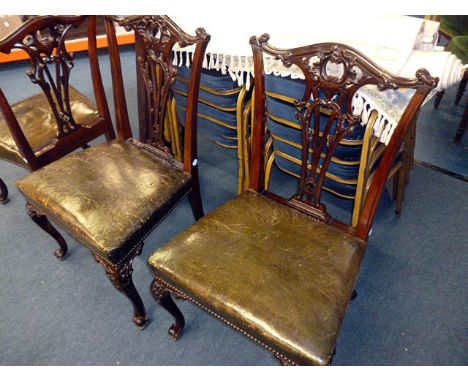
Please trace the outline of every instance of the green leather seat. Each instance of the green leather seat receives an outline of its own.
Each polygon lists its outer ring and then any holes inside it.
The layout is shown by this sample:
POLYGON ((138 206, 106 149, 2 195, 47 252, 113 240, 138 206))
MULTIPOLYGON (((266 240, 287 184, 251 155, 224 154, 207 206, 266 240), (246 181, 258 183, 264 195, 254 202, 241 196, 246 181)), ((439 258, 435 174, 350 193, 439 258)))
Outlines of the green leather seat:
POLYGON ((247 191, 198 221, 151 256, 149 263, 156 276, 176 288, 183 295, 203 304, 205 308, 224 317, 239 330, 244 331, 265 346, 275 349, 286 357, 291 356, 307 364, 325 365, 330 362, 343 317, 352 293, 366 244, 359 239, 315 220, 303 214, 252 191, 247 191))
POLYGON ((163 207, 176 196, 187 191, 190 175, 169 165, 159 158, 129 142, 115 141, 94 146, 84 151, 79 151, 34 172, 17 182, 17 186, 31 204, 69 232, 93 251, 115 260, 119 254, 129 250, 124 244, 134 242, 136 237, 148 231, 147 223, 155 219, 154 213, 161 214, 161 220, 166 212, 163 207))
MULTIPOLYGON (((44 93, 41 92, 33 96, 15 103, 11 107, 33 151, 36 153, 43 149, 54 142, 58 130, 56 121, 49 103, 44 93)), ((70 85, 70 104, 73 115, 77 123, 83 126, 90 126, 100 117, 94 104, 86 97, 70 85)), ((7 125, 2 113, 0 113, 0 158, 12 162, 21 166, 26 166, 7 125)))

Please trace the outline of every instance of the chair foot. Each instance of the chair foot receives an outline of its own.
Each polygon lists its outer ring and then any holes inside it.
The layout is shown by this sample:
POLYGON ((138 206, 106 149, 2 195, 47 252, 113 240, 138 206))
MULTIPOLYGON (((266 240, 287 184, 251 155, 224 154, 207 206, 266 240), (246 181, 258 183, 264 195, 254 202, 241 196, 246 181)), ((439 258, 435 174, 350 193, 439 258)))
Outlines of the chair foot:
POLYGON ((174 302, 171 297, 170 292, 165 285, 159 278, 155 278, 150 286, 150 290, 155 300, 173 316, 176 322, 169 327, 168 333, 171 338, 175 341, 182 335, 183 330, 185 326, 185 320, 181 312, 177 306, 174 302))
POLYGON ((351 296, 351 300, 355 300, 353 299, 357 298, 358 295, 356 289, 353 289, 352 295, 351 296))
POLYGON ((129 253, 126 257, 115 264, 93 252, 96 261, 103 265, 107 275, 115 288, 129 299, 133 307, 134 312, 132 320, 137 327, 142 330, 148 325, 149 319, 145 307, 137 290, 133 282, 132 276, 133 270, 132 264, 135 257, 141 254, 143 243, 140 244, 133 252, 129 253))
POLYGON ((201 219, 204 215, 203 207, 202 202, 200 190, 198 183, 199 182, 194 182, 195 184, 193 186, 192 190, 189 192, 188 197, 195 220, 197 220, 201 219))
POLYGON ((56 240, 59 245, 59 249, 58 249, 53 253, 58 259, 63 260, 67 257, 68 251, 67 243, 63 237, 49 221, 45 215, 34 208, 31 204, 27 203, 26 208, 27 213, 34 222, 41 228, 56 240))
POLYGON ((0 204, 4 204, 8 203, 9 200, 8 195, 8 189, 6 185, 0 177, 0 204))

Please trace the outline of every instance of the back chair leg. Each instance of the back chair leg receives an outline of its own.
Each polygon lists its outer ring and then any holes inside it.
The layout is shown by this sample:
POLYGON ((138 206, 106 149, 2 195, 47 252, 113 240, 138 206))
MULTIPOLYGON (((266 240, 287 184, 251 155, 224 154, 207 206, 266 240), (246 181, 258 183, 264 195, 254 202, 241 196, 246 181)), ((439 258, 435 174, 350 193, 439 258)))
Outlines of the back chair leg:
POLYGON ((26 206, 26 210, 31 219, 41 228, 53 237, 59 244, 59 248, 54 253, 57 258, 61 260, 66 259, 68 249, 66 241, 63 237, 49 221, 45 215, 39 211, 34 208, 31 204, 27 203, 26 206))
POLYGON ((458 105, 465 91, 467 85, 468 79, 468 71, 465 71, 462 79, 459 84, 456 95, 455 101, 455 105, 458 105))
POLYGON ((198 181, 193 183, 192 189, 188 195, 188 197, 191 207, 195 220, 198 220, 204 216, 204 214, 201 196, 200 187, 198 181))
POLYGON ((395 211, 397 215, 401 214, 405 191, 406 185, 406 175, 404 166, 398 171, 399 172, 393 176, 398 178, 397 182, 398 186, 396 192, 396 200, 395 211))
POLYGON ((463 114, 463 115, 458 128, 455 135, 454 142, 458 144, 461 141, 462 137, 467 129, 468 119, 468 99, 463 114))
POLYGON ((150 290, 155 300, 173 316, 176 322, 169 327, 168 334, 173 340, 177 340, 181 335, 185 326, 185 320, 181 312, 177 306, 172 299, 169 291, 161 280, 157 278, 155 278, 150 287, 150 290))
POLYGON ((92 253, 96 260, 96 261, 103 265, 107 275, 115 288, 129 299, 133 307, 134 312, 132 320, 137 327, 143 330, 147 325, 149 319, 145 307, 139 294, 133 282, 132 276, 133 270, 132 264, 135 257, 141 254, 143 246, 143 242, 138 246, 134 250, 116 264, 115 264, 95 253, 92 253))
POLYGON ((443 97, 445 93, 445 90, 440 90, 442 91, 437 92, 435 96, 434 109, 438 109, 438 108, 443 97))
POLYGON ((8 198, 8 189, 6 185, 0 177, 0 204, 4 204, 8 203, 9 199, 8 198))

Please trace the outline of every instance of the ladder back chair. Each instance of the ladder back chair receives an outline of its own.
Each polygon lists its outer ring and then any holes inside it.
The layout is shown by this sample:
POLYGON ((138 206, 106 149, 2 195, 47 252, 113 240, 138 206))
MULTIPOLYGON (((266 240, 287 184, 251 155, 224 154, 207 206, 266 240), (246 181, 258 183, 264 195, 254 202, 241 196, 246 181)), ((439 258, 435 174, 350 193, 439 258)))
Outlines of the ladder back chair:
MULTIPOLYGON (((104 99, 104 93, 97 58, 90 56, 90 64, 96 105, 71 85, 72 71, 74 64, 74 55, 67 51, 65 41, 69 32, 83 23, 86 18, 82 16, 37 16, 26 21, 0 41, 0 52, 8 54, 13 49, 20 49, 27 53, 32 67, 26 72, 32 83, 40 87, 41 92, 11 105, 0 87, 0 158, 33 171, 64 156, 81 147, 86 148, 88 143, 101 135, 105 135, 108 140, 113 140, 115 136, 107 105, 104 99)), ((8 188, 0 178, 0 202, 4 204, 8 201, 8 188)), ((95 39, 95 27, 90 25, 88 29, 89 40, 95 39)))
MULTIPOLYGON (((203 216, 197 168, 196 124, 197 102, 202 59, 209 37, 203 29, 197 29, 195 36, 187 35, 168 16, 134 16, 130 17, 109 17, 105 20, 109 46, 118 139, 96 146, 61 159, 31 174, 16 184, 26 198, 28 211, 34 221, 57 240, 60 246, 59 257, 64 258, 67 248, 63 238, 50 223, 49 219, 59 225, 90 250, 97 262, 101 263, 114 287, 128 298, 133 306, 133 321, 139 328, 144 328, 148 321, 146 310, 132 279, 132 262, 137 255, 141 254, 144 240, 159 223, 188 195, 196 220, 203 216), (144 49, 138 59, 140 70, 145 79, 147 100, 150 107, 147 117, 150 122, 151 129, 147 142, 141 142, 133 139, 126 104, 119 49, 116 38, 114 22, 140 35, 143 41, 144 49), (177 71, 171 64, 171 50, 175 44, 186 45, 195 45, 194 63, 190 81, 184 142, 183 162, 175 159, 165 141, 163 131, 167 102, 177 71)), ((97 59, 96 39, 89 41, 91 57, 97 59)), ((95 16, 91 16, 91 24, 95 27, 95 16)))
POLYGON ((337 338, 348 303, 355 294, 354 289, 369 233, 386 180, 409 128, 428 93, 438 82, 424 69, 419 70, 414 80, 393 76, 351 47, 336 43, 325 43, 284 50, 270 46, 268 34, 250 39, 254 57, 255 89, 254 123, 252 137, 252 159, 250 171, 250 189, 209 214, 172 240, 150 257, 149 264, 155 277, 151 287, 153 297, 176 319, 169 329, 170 336, 178 339, 185 325, 184 317, 171 298, 171 294, 193 302, 274 353, 282 364, 326 365, 332 361, 337 338), (353 94, 364 85, 373 85, 382 91, 402 87, 412 88, 416 91, 400 120, 382 157, 368 190, 363 197, 363 207, 355 228, 332 218, 321 200, 326 170, 340 141, 350 134, 361 118, 352 111, 353 94), (295 102, 302 135, 302 161, 297 190, 290 199, 265 190, 265 137, 266 105, 264 63, 265 58, 279 60, 287 67, 296 65, 304 75, 306 84, 302 97, 295 102), (319 117, 326 111, 328 117, 325 122, 319 117))

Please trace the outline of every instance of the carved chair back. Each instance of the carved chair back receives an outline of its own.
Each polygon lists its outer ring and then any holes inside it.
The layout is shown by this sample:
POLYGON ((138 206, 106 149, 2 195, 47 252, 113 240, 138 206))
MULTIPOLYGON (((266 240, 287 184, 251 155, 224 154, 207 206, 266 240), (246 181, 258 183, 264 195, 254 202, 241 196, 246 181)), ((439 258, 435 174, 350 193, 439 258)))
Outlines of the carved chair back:
POLYGON ((171 149, 171 145, 167 140, 165 134, 165 128, 168 121, 168 113, 173 95, 172 90, 178 71, 173 65, 173 49, 176 45, 181 48, 193 46, 190 54, 191 58, 191 74, 187 98, 186 117, 183 141, 183 166, 186 171, 195 174, 197 162, 197 109, 202 63, 206 47, 210 39, 203 28, 196 29, 196 35, 192 36, 186 33, 168 17, 163 15, 153 16, 110 16, 106 18, 106 24, 110 50, 114 92, 114 100, 116 107, 116 121, 118 135, 125 140, 132 137, 125 96, 120 61, 119 50, 116 40, 114 22, 123 27, 128 31, 134 31, 138 45, 136 50, 137 74, 142 80, 144 84, 142 91, 146 106, 145 110, 139 110, 144 125, 149 127, 145 143, 150 145, 158 152, 175 160, 171 149))
POLYGON ((73 53, 68 52, 65 42, 69 31, 85 22, 86 16, 37 16, 29 19, 15 31, 1 41, 0 46, 0 52, 8 54, 13 49, 20 49, 28 54, 31 66, 27 73, 32 83, 40 87, 48 102, 57 126, 56 138, 52 145, 36 156, 29 144, 4 94, 0 88, 0 107, 21 154, 26 159, 31 171, 75 150, 101 135, 105 134, 108 140, 115 138, 102 82, 97 54, 96 31, 96 17, 91 15, 88 19, 88 38, 90 67, 97 109, 99 116, 91 126, 82 126, 77 122, 72 111, 70 95, 70 75, 74 65, 74 58, 73 53))
POLYGON ((388 174, 410 126, 417 117, 418 112, 427 94, 436 86, 438 79, 432 78, 425 69, 418 70, 414 79, 402 78, 391 74, 374 63, 360 52, 344 44, 332 43, 323 43, 291 49, 278 49, 268 43, 269 36, 265 34, 257 38, 253 36, 250 41, 254 57, 255 97, 254 122, 252 138, 252 159, 250 181, 251 188, 289 206, 353 234, 367 241, 367 239, 388 174), (321 196, 325 174, 336 149, 341 140, 345 138, 361 120, 360 114, 353 111, 353 98, 357 91, 367 85, 374 85, 381 91, 388 89, 411 88, 416 90, 405 110, 388 144, 367 192, 363 197, 363 207, 356 228, 335 220, 327 212, 326 207, 321 200, 321 196), (302 148, 301 171, 296 192, 289 200, 264 190, 265 120, 266 111, 265 96, 265 60, 276 60, 305 79, 305 90, 302 98, 295 100, 296 114, 302 133, 302 148))

